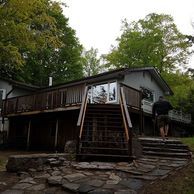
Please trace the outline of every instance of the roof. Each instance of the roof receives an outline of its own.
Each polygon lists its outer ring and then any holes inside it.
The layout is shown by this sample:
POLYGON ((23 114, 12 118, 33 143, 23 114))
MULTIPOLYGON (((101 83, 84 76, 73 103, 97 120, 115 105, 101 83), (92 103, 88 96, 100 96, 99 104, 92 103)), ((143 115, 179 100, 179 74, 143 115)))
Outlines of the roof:
POLYGON ((173 95, 173 92, 169 86, 166 82, 161 76, 159 72, 153 67, 141 67, 139 68, 124 68, 110 71, 106 72, 96 75, 84 78, 77 80, 72 81, 48 87, 43 88, 43 90, 48 90, 52 89, 57 88, 67 87, 80 84, 84 84, 85 83, 86 85, 99 82, 106 81, 112 79, 118 79, 124 77, 124 75, 129 73, 136 72, 140 72, 145 71, 149 72, 163 90, 170 95, 173 95))
POLYGON ((36 90, 40 89, 40 87, 29 84, 28 84, 21 82, 6 78, 0 76, 0 80, 2 80, 8 82, 12 85, 13 85, 13 87, 19 88, 32 91, 36 91, 36 90))

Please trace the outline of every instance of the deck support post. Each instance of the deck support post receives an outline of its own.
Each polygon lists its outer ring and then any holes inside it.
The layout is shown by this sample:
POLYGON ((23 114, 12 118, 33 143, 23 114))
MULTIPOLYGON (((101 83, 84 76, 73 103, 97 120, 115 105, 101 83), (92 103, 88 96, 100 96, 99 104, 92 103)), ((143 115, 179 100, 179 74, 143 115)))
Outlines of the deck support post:
POLYGON ((58 128, 59 122, 57 118, 56 122, 56 126, 55 135, 55 140, 54 145, 55 151, 57 146, 58 141, 57 143, 58 139, 58 128))
POLYGON ((27 150, 29 150, 30 143, 30 139, 31 125, 31 120, 29 120, 28 128, 27 137, 27 150))

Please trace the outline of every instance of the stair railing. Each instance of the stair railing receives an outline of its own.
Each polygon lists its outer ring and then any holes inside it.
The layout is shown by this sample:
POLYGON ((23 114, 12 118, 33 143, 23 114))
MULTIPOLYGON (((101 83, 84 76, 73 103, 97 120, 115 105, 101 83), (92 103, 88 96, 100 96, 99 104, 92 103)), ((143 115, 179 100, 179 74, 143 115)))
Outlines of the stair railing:
POLYGON ((132 155, 132 133, 131 128, 132 130, 132 124, 130 116, 128 110, 127 106, 124 92, 123 87, 120 87, 120 103, 121 109, 124 125, 126 135, 127 143, 128 141, 129 150, 129 154, 132 155))
POLYGON ((85 88, 82 102, 79 115, 77 123, 78 128, 80 126, 79 140, 80 138, 81 140, 83 130, 83 126, 85 117, 86 110, 88 98, 88 86, 85 87, 85 88))

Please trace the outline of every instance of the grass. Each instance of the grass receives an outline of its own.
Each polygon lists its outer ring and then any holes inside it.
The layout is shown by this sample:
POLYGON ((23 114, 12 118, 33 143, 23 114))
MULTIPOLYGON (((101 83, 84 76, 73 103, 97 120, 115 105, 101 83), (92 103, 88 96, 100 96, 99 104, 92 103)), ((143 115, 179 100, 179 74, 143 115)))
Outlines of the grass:
POLYGON ((191 150, 193 153, 194 155, 194 137, 189 137, 187 138, 181 138, 182 142, 187 145, 188 145, 191 150))

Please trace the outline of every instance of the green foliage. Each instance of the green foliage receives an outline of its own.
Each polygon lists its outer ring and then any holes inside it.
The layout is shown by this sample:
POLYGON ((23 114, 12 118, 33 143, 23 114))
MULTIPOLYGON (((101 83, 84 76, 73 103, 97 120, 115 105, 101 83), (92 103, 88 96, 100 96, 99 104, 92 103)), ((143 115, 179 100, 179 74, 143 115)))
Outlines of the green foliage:
POLYGON ((107 61, 107 66, 116 68, 127 67, 132 67, 155 66, 160 72, 167 71, 171 71, 176 69, 177 65, 182 66, 187 63, 187 59, 190 53, 189 48, 191 44, 188 40, 185 35, 181 34, 178 30, 171 16, 162 14, 155 14, 153 13, 146 16, 145 19, 130 23, 123 21, 122 33, 121 37, 117 39, 118 43, 117 47, 112 48, 111 52, 105 57, 107 61))
POLYGON ((189 75, 185 73, 180 73, 182 72, 178 71, 175 73, 162 73, 162 75, 172 89, 174 93, 174 95, 169 97, 169 99, 173 105, 176 109, 182 110, 185 112, 191 113, 194 120, 194 81, 189 75))
POLYGON ((102 67, 100 65, 100 60, 97 55, 98 51, 97 49, 91 48, 91 49, 87 51, 85 49, 83 52, 83 58, 82 60, 84 73, 85 77, 91 76, 100 73, 102 67))
POLYGON ((48 76, 53 76, 55 83, 74 79, 82 76, 82 68, 80 60, 81 58, 82 47, 75 35, 75 31, 68 25, 68 19, 63 14, 59 3, 49 0, 29 0, 21 1, 11 0, 7 1, 5 0, 0 2, 0 47, 2 51, 0 57, 0 70, 2 75, 7 76, 37 85, 45 85, 48 81, 48 76))

